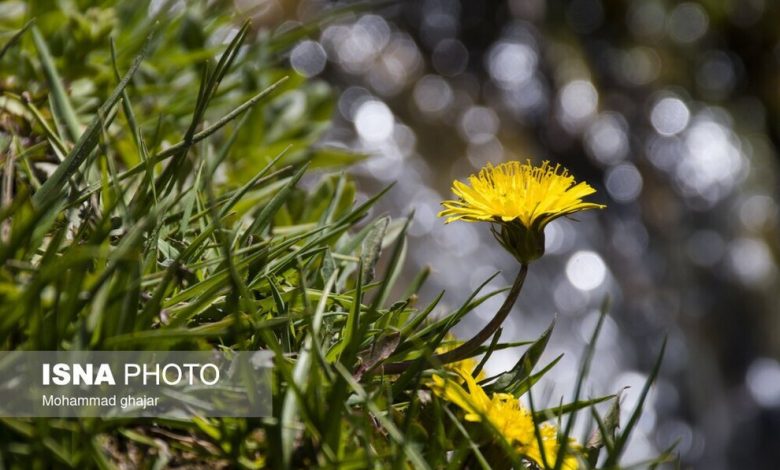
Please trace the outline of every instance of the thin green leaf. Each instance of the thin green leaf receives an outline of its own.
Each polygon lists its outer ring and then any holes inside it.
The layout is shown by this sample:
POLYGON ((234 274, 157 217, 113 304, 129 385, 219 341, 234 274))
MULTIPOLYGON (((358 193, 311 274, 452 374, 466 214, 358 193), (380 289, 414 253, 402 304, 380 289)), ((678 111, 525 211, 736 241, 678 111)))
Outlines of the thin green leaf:
POLYGON ((0 50, 0 59, 2 59, 6 52, 16 44, 24 33, 34 24, 35 19, 30 20, 7 41, 0 50))
POLYGON ((151 35, 141 52, 136 57, 128 71, 109 97, 100 107, 96 115, 87 129, 81 135, 73 148, 66 158, 33 196, 33 201, 36 206, 42 206, 49 200, 57 198, 67 180, 79 167, 96 146, 103 126, 103 120, 122 96, 122 92, 128 85, 132 77, 139 67, 143 59, 151 48, 151 35))
POLYGON ((529 347, 517 363, 513 366, 511 370, 499 376, 496 381, 486 387, 490 392, 499 393, 506 393, 517 394, 518 390, 523 386, 523 381, 527 380, 543 353, 546 347, 555 325, 555 318, 538 339, 529 347))

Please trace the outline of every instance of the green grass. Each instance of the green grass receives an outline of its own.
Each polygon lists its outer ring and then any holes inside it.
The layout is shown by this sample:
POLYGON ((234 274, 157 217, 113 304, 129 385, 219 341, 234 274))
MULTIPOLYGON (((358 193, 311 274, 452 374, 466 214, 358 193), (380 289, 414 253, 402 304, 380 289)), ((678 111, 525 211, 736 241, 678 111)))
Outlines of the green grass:
MULTIPOLYGON (((500 466, 521 460, 511 449, 495 450, 496 437, 487 426, 463 421, 460 410, 431 395, 424 384, 436 365, 426 361, 453 326, 483 301, 501 292, 476 292, 459 308, 435 320, 430 315, 441 296, 422 306, 415 295, 429 273, 407 280, 400 277, 408 242, 405 235, 410 220, 365 219, 381 192, 360 205, 355 203, 355 184, 344 168, 366 156, 317 146, 333 111, 333 93, 324 82, 307 82, 284 67, 283 52, 327 19, 286 32, 257 34, 250 25, 214 6, 197 3, 184 14, 147 18, 145 8, 125 2, 80 9, 68 3, 33 2, 18 16, 10 3, 0 6, 0 139, 2 187, 0 206, 0 347, 5 350, 149 350, 268 349, 274 351, 273 415, 263 419, 127 420, 0 419, 0 463, 3 468, 280 468, 322 466, 327 468, 500 466), (380 364, 413 359, 413 366, 400 376, 383 376, 380 364), (237 32, 229 43, 213 47, 206 39, 228 25, 237 32)), ((616 397, 581 397, 581 385, 593 353, 595 331, 572 403, 534 412, 537 420, 564 419, 563 434, 570 434, 577 412, 593 418, 598 435, 582 458, 601 468, 616 468, 643 402, 621 430, 612 412, 602 416, 595 404, 616 397)), ((538 366, 553 327, 539 338, 516 344, 500 343, 498 336, 475 353, 528 346, 517 365, 484 386, 528 399, 535 383, 558 361, 538 366)), ((648 387, 658 373, 659 360, 648 381, 648 387)))

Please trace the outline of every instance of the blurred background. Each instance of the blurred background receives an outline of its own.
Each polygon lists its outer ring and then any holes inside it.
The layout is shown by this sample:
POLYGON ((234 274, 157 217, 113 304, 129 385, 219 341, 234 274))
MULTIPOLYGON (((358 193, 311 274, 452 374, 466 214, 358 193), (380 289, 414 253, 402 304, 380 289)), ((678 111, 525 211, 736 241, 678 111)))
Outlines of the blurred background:
MULTIPOLYGON (((676 442, 685 467, 713 469, 775 468, 780 458, 780 322, 778 314, 778 173, 780 58, 780 5, 770 0, 708 0, 683 2, 654 0, 530 0, 488 1, 426 0, 386 4, 343 16, 293 48, 288 61, 298 74, 327 81, 339 89, 336 124, 325 140, 371 154, 357 169, 365 195, 397 180, 379 210, 400 218, 414 211, 409 257, 409 275, 428 265, 432 269, 423 303, 444 288, 447 307, 456 305, 495 271, 502 271, 488 288, 509 286, 517 266, 493 241, 486 224, 457 223, 446 226, 436 216, 453 180, 465 178, 488 162, 531 159, 559 162, 599 190, 594 199, 609 208, 576 215, 576 220, 557 220, 547 228, 547 255, 533 266, 516 310, 504 327, 502 341, 536 338, 557 313, 558 322, 546 355, 567 354, 554 369, 539 400, 553 405, 571 394, 578 364, 605 295, 613 299, 585 393, 595 396, 627 389, 623 403, 624 415, 633 405, 665 335, 669 342, 661 375, 634 437, 627 461, 648 457, 676 442)), ((266 23, 305 21, 332 2, 236 1, 236 6, 266 23)), ((501 298, 486 304, 457 330, 462 338, 470 337, 497 309, 501 298)), ((519 353, 507 350, 490 361, 491 373, 512 367, 519 353)))

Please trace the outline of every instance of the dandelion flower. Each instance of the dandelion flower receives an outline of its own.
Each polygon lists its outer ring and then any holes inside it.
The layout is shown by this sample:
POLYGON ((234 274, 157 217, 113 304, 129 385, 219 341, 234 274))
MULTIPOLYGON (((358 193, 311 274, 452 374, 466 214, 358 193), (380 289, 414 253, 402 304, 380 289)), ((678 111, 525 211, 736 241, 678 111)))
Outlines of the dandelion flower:
MULTIPOLYGON (((542 446, 539 445, 534 421, 530 411, 520 405, 519 401, 514 395, 503 393, 493 393, 490 398, 469 373, 457 372, 465 383, 466 388, 452 379, 434 375, 430 387, 436 395, 456 405, 464 411, 464 420, 472 422, 486 422, 525 458, 532 461, 538 466, 543 466, 543 460, 550 466, 555 466, 555 459, 559 449, 558 432, 557 427, 549 423, 539 425, 542 446)), ((575 454, 581 447, 571 439, 562 466, 563 470, 575 470, 579 468, 579 462, 575 454)))
POLYGON ((467 390, 454 380, 434 375, 431 387, 434 393, 461 408, 465 413, 464 420, 472 422, 486 421, 512 445, 530 443, 534 438, 534 424, 530 413, 520 406, 519 402, 512 394, 494 393, 490 398, 470 374, 459 374, 466 384, 467 390))
POLYGON ((594 188, 584 182, 577 183, 567 170, 558 165, 553 166, 545 160, 540 167, 534 167, 530 161, 523 163, 512 161, 493 167, 490 163, 476 175, 471 175, 468 179, 470 186, 459 181, 453 183, 453 191, 461 200, 446 201, 442 203, 445 208, 439 215, 445 217, 448 223, 458 220, 473 221, 499 221, 506 222, 519 221, 528 229, 541 228, 556 218, 584 210, 605 207, 596 203, 583 202, 583 198, 596 192, 594 188))
MULTIPOLYGON (((539 427, 539 431, 544 451, 544 459, 551 468, 555 467, 555 460, 560 446, 557 426, 550 423, 542 423, 539 427)), ((579 461, 574 452, 580 452, 583 447, 572 438, 570 438, 561 468, 563 470, 576 470, 580 468, 579 461)), ((524 453, 527 458, 537 463, 541 466, 543 459, 538 440, 535 438, 531 445, 528 446, 524 449, 524 453)))
POLYGON ((606 207, 599 204, 582 201, 585 197, 595 193, 595 189, 584 182, 577 183, 567 170, 558 165, 553 166, 547 160, 539 166, 533 166, 530 160, 525 163, 515 161, 503 163, 495 167, 490 164, 468 178, 468 184, 458 181, 453 182, 452 191, 460 199, 443 201, 444 209, 438 215, 446 218, 446 223, 461 220, 469 222, 492 222, 500 228, 493 230, 498 240, 522 262, 526 263, 541 256, 544 251, 544 239, 543 232, 546 225, 554 219, 581 211, 606 207))

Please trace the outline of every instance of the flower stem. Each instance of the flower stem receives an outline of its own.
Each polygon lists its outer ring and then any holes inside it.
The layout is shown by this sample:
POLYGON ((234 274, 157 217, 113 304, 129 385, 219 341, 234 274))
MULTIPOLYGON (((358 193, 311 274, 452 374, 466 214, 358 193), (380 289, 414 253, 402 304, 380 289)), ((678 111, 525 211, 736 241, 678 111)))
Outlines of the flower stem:
MULTIPOLYGON (((474 355, 474 351, 478 348, 495 333, 502 324, 510 312, 516 301, 523 286, 528 270, 528 265, 523 263, 506 298, 496 314, 490 322, 478 333, 470 339, 454 349, 447 352, 431 356, 430 361, 436 363, 446 364, 465 359, 474 355)), ((379 367, 386 374, 400 374, 409 368, 415 361, 405 361, 403 362, 387 364, 379 367)))

